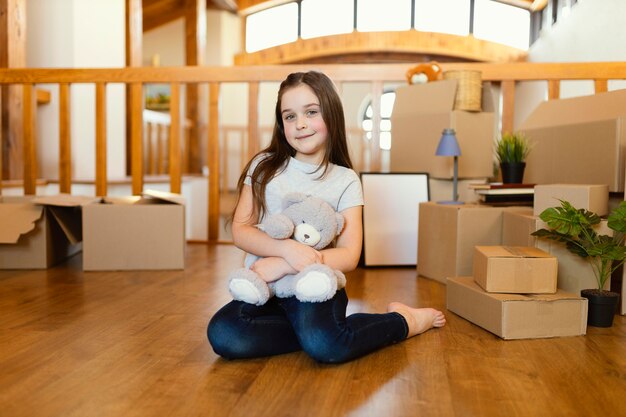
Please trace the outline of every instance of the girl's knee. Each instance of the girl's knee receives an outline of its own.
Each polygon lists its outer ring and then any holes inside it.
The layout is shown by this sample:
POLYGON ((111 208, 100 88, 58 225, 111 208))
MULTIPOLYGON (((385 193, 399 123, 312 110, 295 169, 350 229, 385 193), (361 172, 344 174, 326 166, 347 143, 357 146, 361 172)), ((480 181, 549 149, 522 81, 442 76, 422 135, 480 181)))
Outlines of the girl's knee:
POLYGON ((318 362, 328 364, 337 364, 347 362, 354 358, 353 352, 349 345, 337 340, 336 338, 321 334, 311 334, 311 337, 305 337, 301 342, 303 350, 312 358, 318 362))
POLYGON ((209 323, 207 329, 207 334, 208 340, 214 351, 218 355, 227 359, 234 359, 250 357, 250 353, 253 348, 246 340, 245 338, 241 337, 241 333, 236 323, 226 317, 216 314, 209 323))

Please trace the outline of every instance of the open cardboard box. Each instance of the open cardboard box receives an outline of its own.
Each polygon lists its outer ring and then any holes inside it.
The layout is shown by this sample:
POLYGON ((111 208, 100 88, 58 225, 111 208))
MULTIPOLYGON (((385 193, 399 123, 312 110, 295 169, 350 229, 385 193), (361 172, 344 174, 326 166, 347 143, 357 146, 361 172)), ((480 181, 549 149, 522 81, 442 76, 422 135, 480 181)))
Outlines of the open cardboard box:
POLYGON ((0 204, 0 269, 46 269, 80 252, 82 245, 81 211, 79 206, 90 203, 94 198, 63 195, 51 197, 2 197, 0 204))
POLYGON ((474 281, 473 277, 454 277, 448 279, 446 291, 447 295, 447 309, 504 339, 517 339, 540 338, 583 335, 586 333, 588 300, 584 298, 561 290, 554 294, 511 294, 489 293, 485 291, 474 281))
POLYGON ((493 101, 489 84, 484 84, 482 98, 482 112, 471 112, 453 109, 458 80, 445 80, 401 87, 397 89, 391 120, 391 130, 393 141, 390 152, 390 164, 391 172, 427 172, 432 178, 449 179, 453 177, 453 158, 436 156, 435 153, 444 128, 454 128, 462 154, 459 158, 459 178, 485 178, 493 175, 493 143, 495 132, 495 122, 493 101))
POLYGON ((528 135, 532 148, 526 161, 525 182, 539 184, 567 183, 582 184, 608 184, 610 192, 624 192, 624 164, 626 148, 626 89, 587 96, 547 101, 541 103, 531 114, 519 129, 528 135))
POLYGON ((417 271, 419 275, 436 280, 445 284, 447 277, 472 274, 473 267, 474 247, 478 245, 500 245, 502 241, 502 213, 506 211, 527 210, 521 207, 496 207, 474 204, 451 205, 428 202, 419 205, 417 271))
POLYGON ((184 198, 177 194, 146 190, 142 196, 122 197, 109 197, 83 207, 83 269, 87 271, 112 270, 169 270, 184 269, 185 231, 184 198))

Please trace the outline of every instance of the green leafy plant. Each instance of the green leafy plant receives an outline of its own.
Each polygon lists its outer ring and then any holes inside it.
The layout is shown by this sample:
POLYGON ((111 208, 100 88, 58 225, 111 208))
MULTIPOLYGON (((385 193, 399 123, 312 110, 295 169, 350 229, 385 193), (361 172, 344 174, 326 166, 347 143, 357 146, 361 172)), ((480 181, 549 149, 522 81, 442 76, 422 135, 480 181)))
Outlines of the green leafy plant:
POLYGON ((608 221, 608 226, 613 232, 612 236, 598 234, 595 229, 602 220, 598 215, 585 209, 576 209, 567 201, 561 200, 561 206, 546 209, 538 216, 548 225, 549 229, 539 229, 531 235, 549 239, 564 243, 569 251, 581 257, 586 259, 590 262, 597 280, 598 290, 602 290, 607 280, 616 269, 623 264, 626 259, 626 248, 624 244, 624 235, 626 231, 626 201, 622 203, 609 214, 608 221))
POLYGON ((531 147, 526 136, 520 132, 508 133, 510 132, 504 132, 501 137, 496 143, 495 150, 497 159, 501 163, 517 163, 524 162, 530 151, 531 147))

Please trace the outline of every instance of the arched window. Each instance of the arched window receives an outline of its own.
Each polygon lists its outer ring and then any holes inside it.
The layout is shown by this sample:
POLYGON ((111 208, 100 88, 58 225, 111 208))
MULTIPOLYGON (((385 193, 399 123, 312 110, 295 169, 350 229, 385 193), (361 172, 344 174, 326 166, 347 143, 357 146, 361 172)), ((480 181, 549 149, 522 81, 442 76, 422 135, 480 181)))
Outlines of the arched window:
MULTIPOLYGON (((395 92, 392 90, 386 90, 381 97, 380 120, 380 148, 384 150, 390 150, 392 141, 391 134, 391 116, 395 99, 395 92)), ((365 133, 367 139, 371 140, 372 136, 373 120, 373 109, 371 103, 371 99, 367 99, 368 101, 362 116, 361 126, 365 133)))

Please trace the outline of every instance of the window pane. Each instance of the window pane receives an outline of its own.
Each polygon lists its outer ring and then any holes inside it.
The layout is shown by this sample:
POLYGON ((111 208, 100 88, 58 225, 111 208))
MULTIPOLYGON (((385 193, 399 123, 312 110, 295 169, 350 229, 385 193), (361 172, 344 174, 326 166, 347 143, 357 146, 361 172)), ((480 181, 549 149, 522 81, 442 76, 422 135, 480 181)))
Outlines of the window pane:
POLYGON ((415 0, 415 28, 420 31, 446 33, 464 36, 469 35, 470 11, 470 0, 415 0))
POLYGON ((475 4, 474 19, 474 36, 477 38, 500 43, 524 50, 528 50, 529 43, 530 23, 530 15, 528 11, 520 8, 507 5, 489 0, 476 0, 475 4))
POLYGON ((367 131, 371 131, 373 126, 372 120, 370 119, 366 119, 368 120, 363 120, 362 125, 363 130, 367 131))
POLYGON ((302 20, 301 37, 305 39, 322 36, 352 32, 354 20, 354 0, 303 0, 301 4, 301 18, 302 20))
POLYGON ((369 31, 396 31, 409 30, 411 27, 411 0, 358 0, 357 9, 357 30, 366 32, 369 31))
POLYGON ((381 132, 380 135, 380 148, 384 150, 390 150, 391 146, 391 136, 390 132, 381 132))
POLYGON ((386 131, 388 131, 388 133, 391 129, 391 121, 388 119, 382 119, 380 123, 380 128, 381 132, 386 131))
POLYGON ((246 52, 252 52, 287 43, 296 41, 298 33, 298 7, 296 3, 289 3, 284 5, 271 8, 248 16, 246 22, 246 52))
POLYGON ((395 92, 390 92, 388 93, 384 93, 381 98, 381 116, 384 118, 390 118, 395 100, 395 92))

